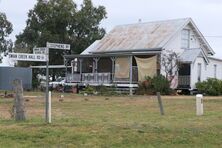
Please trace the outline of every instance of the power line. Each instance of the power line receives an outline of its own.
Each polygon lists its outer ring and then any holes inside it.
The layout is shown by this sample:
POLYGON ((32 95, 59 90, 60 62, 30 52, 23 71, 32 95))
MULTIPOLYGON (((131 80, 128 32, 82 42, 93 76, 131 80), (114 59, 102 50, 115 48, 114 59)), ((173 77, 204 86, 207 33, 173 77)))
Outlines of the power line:
POLYGON ((203 37, 212 38, 222 38, 222 36, 205 36, 203 37))
POLYGON ((222 36, 201 36, 199 37, 196 38, 213 38, 222 39, 222 36))

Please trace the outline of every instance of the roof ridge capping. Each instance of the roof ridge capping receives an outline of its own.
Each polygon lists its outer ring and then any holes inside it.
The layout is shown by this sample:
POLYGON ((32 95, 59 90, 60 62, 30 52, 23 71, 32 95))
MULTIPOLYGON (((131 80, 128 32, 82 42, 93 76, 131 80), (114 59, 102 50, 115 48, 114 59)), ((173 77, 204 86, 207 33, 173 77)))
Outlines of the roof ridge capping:
POLYGON ((187 17, 185 18, 181 18, 173 19, 161 20, 151 21, 141 22, 133 23, 125 24, 117 25, 113 28, 119 27, 126 26, 136 25, 141 24, 141 25, 146 24, 157 23, 161 23, 165 22, 168 23, 166 22, 179 21, 183 21, 181 20, 185 21, 189 21, 193 19, 191 17, 187 17))

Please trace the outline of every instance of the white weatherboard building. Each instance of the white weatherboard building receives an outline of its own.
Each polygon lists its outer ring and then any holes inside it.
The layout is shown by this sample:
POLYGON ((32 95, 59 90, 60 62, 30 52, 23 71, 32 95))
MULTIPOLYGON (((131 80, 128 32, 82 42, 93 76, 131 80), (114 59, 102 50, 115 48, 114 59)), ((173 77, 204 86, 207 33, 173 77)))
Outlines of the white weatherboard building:
POLYGON ((145 76, 152 76, 158 74, 165 75, 163 67, 160 60, 164 52, 168 50, 176 52, 180 56, 180 60, 182 64, 177 76, 174 80, 174 88, 192 90, 196 88, 195 84, 200 81, 206 80, 208 78, 213 78, 222 79, 222 60, 214 58, 212 57, 215 53, 197 27, 191 18, 183 18, 185 19, 180 19, 140 23, 117 26, 104 37, 102 39, 95 42, 80 55, 69 55, 64 57, 68 61, 76 61, 69 63, 74 63, 72 66, 78 67, 77 70, 66 74, 70 83, 95 85, 98 84, 110 85, 114 84, 118 86, 136 87, 139 81, 143 81, 145 76))

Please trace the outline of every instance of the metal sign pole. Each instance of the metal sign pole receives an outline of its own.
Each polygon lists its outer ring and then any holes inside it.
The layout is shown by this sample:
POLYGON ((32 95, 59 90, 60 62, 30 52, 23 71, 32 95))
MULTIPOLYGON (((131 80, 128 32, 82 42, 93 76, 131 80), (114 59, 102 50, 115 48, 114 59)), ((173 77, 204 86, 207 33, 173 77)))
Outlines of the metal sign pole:
POLYGON ((45 119, 48 124, 49 122, 49 57, 46 62, 46 90, 45 94, 46 92, 45 103, 45 119))
MULTIPOLYGON (((51 43, 47 42, 46 45, 48 58, 46 62, 46 91, 45 106, 46 104, 45 109, 45 119, 47 123, 51 123, 51 117, 49 119, 49 112, 50 112, 50 116, 51 114, 51 110, 49 111, 49 51, 50 48, 55 49, 57 49, 70 50, 70 46, 71 45, 67 44, 51 43)), ((40 51, 43 49, 39 48, 37 50, 36 48, 36 53, 39 49, 40 51)), ((44 52, 44 49, 43 50, 44 52)), ((51 109, 51 106, 50 108, 51 109)))

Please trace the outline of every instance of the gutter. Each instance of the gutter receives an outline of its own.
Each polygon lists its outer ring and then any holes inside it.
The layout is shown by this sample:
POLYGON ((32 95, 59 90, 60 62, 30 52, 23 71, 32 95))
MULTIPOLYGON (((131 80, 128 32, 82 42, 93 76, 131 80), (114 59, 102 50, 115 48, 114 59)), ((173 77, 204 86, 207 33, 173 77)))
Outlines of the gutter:
POLYGON ((81 55, 79 54, 67 55, 62 56, 66 59, 81 58, 86 58, 101 57, 122 57, 127 56, 142 55, 150 55, 157 54, 161 53, 162 50, 157 50, 155 51, 149 51, 141 52, 143 51, 139 52, 130 52, 126 53, 128 52, 123 53, 125 52, 111 53, 107 53, 93 54, 81 55))
POLYGON ((137 49, 129 50, 131 49, 125 50, 121 50, 121 49, 114 51, 103 51, 95 52, 91 52, 89 53, 96 54, 116 54, 119 53, 117 54, 122 53, 133 53, 137 52, 135 53, 143 52, 147 52, 151 53, 153 50, 153 52, 158 51, 162 51, 162 48, 150 48, 146 49, 137 49))

